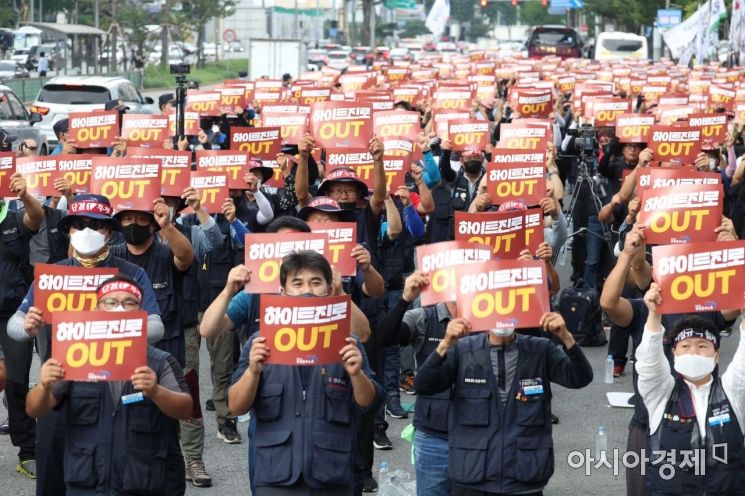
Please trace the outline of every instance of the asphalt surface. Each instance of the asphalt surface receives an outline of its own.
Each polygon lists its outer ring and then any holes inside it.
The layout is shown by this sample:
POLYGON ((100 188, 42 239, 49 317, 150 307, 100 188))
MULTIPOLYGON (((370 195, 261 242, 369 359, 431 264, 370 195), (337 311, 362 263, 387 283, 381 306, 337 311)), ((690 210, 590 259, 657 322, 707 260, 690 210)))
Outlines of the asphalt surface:
MULTIPOLYGON (((597 426, 604 425, 608 439, 608 450, 619 449, 619 461, 625 450, 631 409, 609 408, 605 394, 610 391, 632 391, 630 363, 624 375, 616 379, 614 384, 605 384, 603 380, 607 347, 583 348, 593 367, 596 376, 590 385, 580 390, 569 390, 553 384, 552 410, 560 419, 560 423, 552 427, 555 446, 555 473, 544 492, 546 496, 625 494, 624 466, 619 462, 617 476, 611 468, 592 469, 586 476, 584 466, 573 468, 568 463, 568 453, 575 451, 594 450, 597 426)), ((213 478, 213 488, 196 488, 187 483, 186 495, 248 495, 247 454, 246 432, 247 424, 239 422, 238 427, 243 439, 243 444, 229 445, 217 439, 214 412, 205 412, 206 433, 204 458, 207 470, 213 478)), ((0 437, 0 495, 25 496, 35 494, 34 482, 16 473, 17 451, 11 444, 8 436, 4 435, 0 437)), ((374 473, 378 474, 378 466, 381 460, 386 460, 392 469, 405 470, 413 475, 413 467, 410 463, 410 445, 399 437, 401 432, 412 420, 389 419, 388 434, 395 447, 388 451, 376 451, 374 473)), ((200 383, 203 406, 211 391, 209 376, 209 359, 204 342, 201 350, 200 383)), ((737 332, 733 332, 731 337, 724 338, 721 353, 721 363, 726 366, 730 361, 737 344, 737 332)), ((32 382, 37 381, 39 364, 36 359, 32 369, 32 382)), ((565 284, 569 267, 560 267, 559 271, 565 284)), ((401 395, 404 405, 413 402, 415 396, 401 395)), ((0 406, 0 421, 8 417, 5 409, 0 406)))

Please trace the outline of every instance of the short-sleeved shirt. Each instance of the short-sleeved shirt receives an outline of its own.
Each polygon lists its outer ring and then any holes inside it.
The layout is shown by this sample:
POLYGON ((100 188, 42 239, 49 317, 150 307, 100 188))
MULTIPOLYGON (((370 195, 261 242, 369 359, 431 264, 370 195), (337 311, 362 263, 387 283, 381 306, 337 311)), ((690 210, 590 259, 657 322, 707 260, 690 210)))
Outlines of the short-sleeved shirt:
POLYGON ((236 328, 242 325, 247 324, 252 303, 253 295, 242 290, 235 294, 229 303, 226 313, 228 317, 236 328))

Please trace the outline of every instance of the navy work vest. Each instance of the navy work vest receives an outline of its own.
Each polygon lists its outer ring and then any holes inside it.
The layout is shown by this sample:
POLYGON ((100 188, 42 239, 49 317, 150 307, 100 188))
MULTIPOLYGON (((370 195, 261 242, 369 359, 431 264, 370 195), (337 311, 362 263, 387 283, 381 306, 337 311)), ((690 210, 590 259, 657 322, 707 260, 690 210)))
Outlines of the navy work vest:
POLYGON ((646 483, 648 495, 653 496, 671 495, 682 496, 704 495, 731 496, 745 494, 745 457, 744 438, 734 411, 722 387, 719 377, 715 375, 711 387, 707 411, 706 438, 702 441, 689 387, 678 373, 674 388, 666 407, 663 419, 656 432, 648 438, 646 457, 650 457, 646 469, 646 483), (668 463, 667 458, 653 452, 665 451, 668 456, 674 452, 674 474, 671 480, 664 480, 660 475, 661 465, 668 463), (690 463, 685 464, 683 451, 699 450, 704 449, 705 457, 697 466, 692 460, 700 456, 701 452, 689 453, 690 463), (709 420, 728 417, 728 421, 712 425, 709 420), (714 455, 726 459, 726 464, 715 460, 714 455), (726 450, 722 445, 715 449, 714 445, 726 444, 726 450))
POLYGON ((23 271, 29 269, 29 237, 24 234, 25 230, 18 212, 10 211, 0 225, 0 242, 5 246, 0 248, 0 292, 0 319, 6 320, 15 313, 27 293, 29 284, 23 271))
MULTIPOLYGON (((181 286, 180 291, 177 295, 178 307, 184 328, 195 327, 198 323, 198 316, 199 308, 198 304, 199 286, 197 278, 200 265, 200 261, 195 258, 195 260, 186 272, 181 273, 181 286)), ((191 232, 191 226, 185 226, 179 223, 174 223, 178 230, 193 244, 191 232)))
POLYGON ((63 212, 55 208, 48 207, 44 207, 47 240, 49 252, 49 259, 47 263, 53 264, 68 257, 69 240, 65 233, 58 229, 58 224, 63 216, 63 212))
MULTIPOLYGON (((416 429, 447 440, 448 426, 448 421, 450 414, 451 389, 447 389, 433 396, 417 395, 413 423, 416 429)), ((422 345, 416 352, 416 361, 419 366, 434 352, 445 334, 449 319, 439 322, 437 314, 437 305, 424 306, 426 331, 422 345)))
MULTIPOLYGON (((144 255, 138 262, 142 263, 141 267, 149 277, 152 284, 152 288, 157 300, 161 318, 164 326, 164 340, 181 337, 183 339, 183 323, 177 302, 181 287, 180 274, 173 261, 173 253, 170 247, 156 239, 144 255)), ((110 248, 112 255, 134 264, 136 257, 131 254, 125 243, 110 248)))
MULTIPOLYGON (((310 367, 307 386, 304 392, 300 374, 300 367, 265 365, 262 371, 259 387, 253 409, 257 422, 255 435, 256 461, 255 486, 289 486, 301 479, 314 490, 351 488, 354 479, 353 462, 357 448, 357 415, 354 407, 351 381, 341 363, 322 367, 310 367)), ((246 346, 252 345, 250 339, 246 346)))
POLYGON ((487 332, 460 339, 458 343, 459 363, 458 377, 454 387, 449 429, 449 475, 452 482, 475 490, 509 494, 513 493, 539 491, 546 485, 554 470, 552 427, 550 419, 550 385, 546 366, 549 347, 553 346, 548 339, 519 335, 517 344, 519 356, 514 381, 510 388, 506 405, 502 407, 492 367, 487 332), (541 385, 543 390, 540 394, 521 395, 523 399, 516 398, 522 390, 520 384, 541 385))
POLYGON ((427 242, 432 243, 453 240, 455 224, 454 215, 456 211, 467 212, 471 203, 478 194, 478 186, 484 174, 478 179, 473 195, 469 191, 469 180, 460 169, 453 183, 449 184, 444 181, 431 190, 436 210, 431 214, 427 227, 427 242))
MULTIPOLYGON (((125 406, 120 399, 114 405, 108 383, 73 382, 67 400, 67 427, 64 460, 64 475, 68 496, 87 495, 183 495, 185 489, 184 476, 184 463, 179 444, 178 432, 179 426, 178 421, 163 414, 150 398, 125 406)), ((169 355, 149 345, 148 350, 148 366, 158 371, 169 355)), ((135 393, 132 383, 127 380, 122 390, 122 396, 135 393)))

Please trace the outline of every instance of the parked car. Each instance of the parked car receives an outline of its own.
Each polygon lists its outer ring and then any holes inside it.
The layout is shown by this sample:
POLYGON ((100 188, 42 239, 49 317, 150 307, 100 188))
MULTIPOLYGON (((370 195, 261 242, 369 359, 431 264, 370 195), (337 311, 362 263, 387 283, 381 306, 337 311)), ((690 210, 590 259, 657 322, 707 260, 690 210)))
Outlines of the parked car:
POLYGON ((335 69, 340 70, 346 70, 349 66, 349 59, 348 54, 344 51, 339 50, 335 50, 328 53, 328 60, 329 58, 328 66, 335 69))
MULTIPOLYGON (((179 64, 184 63, 184 54, 182 49, 177 46, 169 45, 168 64, 179 64)), ((162 52, 160 46, 157 46, 154 51, 150 52, 147 58, 146 63, 151 64, 160 64, 162 52)))
POLYGON ((131 81, 122 77, 88 76, 60 76, 49 80, 41 89, 31 107, 31 111, 39 113, 42 117, 40 127, 45 134, 49 143, 56 146, 57 140, 52 128, 56 122, 67 117, 70 112, 86 112, 102 109, 106 102, 116 99, 122 100, 129 108, 129 113, 142 113, 149 114, 158 113, 158 109, 151 97, 143 97, 131 81))
POLYGON ((8 79, 19 78, 25 78, 29 77, 29 73, 24 66, 12 60, 0 60, 0 81, 8 79))
POLYGON ((526 43, 529 58, 541 58, 547 56, 558 56, 562 58, 578 58, 582 56, 582 42, 578 34, 574 29, 563 26, 549 25, 545 26, 538 26, 534 28, 526 43))
POLYGON ((324 66, 329 64, 329 59, 327 55, 328 54, 327 50, 323 49, 309 49, 308 52, 308 66, 316 66, 317 71, 324 66))
POLYGON ((350 57, 352 63, 359 65, 370 65, 374 58, 373 50, 369 47, 363 46, 353 47, 350 57))
POLYGON ((31 138, 35 140, 37 144, 37 154, 41 155, 45 155, 49 153, 50 147, 45 134, 40 128, 39 124, 43 118, 37 113, 29 113, 24 105, 11 89, 4 85, 0 85, 0 127, 19 138, 13 144, 13 149, 17 149, 20 144, 24 140, 31 138))
POLYGON ((10 59, 24 66, 25 67, 28 62, 29 54, 30 49, 17 49, 13 51, 11 57, 10 55, 10 59))
POLYGON ((399 61, 411 61, 412 58, 408 48, 400 47, 391 49, 388 53, 388 60, 392 62, 399 61))
POLYGON ((600 33, 595 44, 594 59, 599 61, 632 58, 640 60, 645 60, 649 58, 647 40, 645 37, 631 33, 617 32, 605 32, 600 33))

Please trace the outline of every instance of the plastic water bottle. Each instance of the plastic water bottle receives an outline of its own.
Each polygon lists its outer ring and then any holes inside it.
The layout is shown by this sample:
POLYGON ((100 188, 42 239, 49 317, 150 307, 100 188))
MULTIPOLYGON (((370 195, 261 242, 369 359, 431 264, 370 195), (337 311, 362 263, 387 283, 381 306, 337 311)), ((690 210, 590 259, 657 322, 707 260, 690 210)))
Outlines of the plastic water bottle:
POLYGON ((613 374, 614 362, 612 355, 608 355, 605 364, 605 373, 604 382, 608 384, 613 384, 614 380, 613 374))
POLYGON ((379 485, 379 494, 386 496, 391 496, 393 493, 392 481, 390 479, 390 472, 387 460, 386 462, 384 459, 380 464, 378 481, 379 485))
POLYGON ((603 453, 607 453, 607 437, 605 431, 604 426, 599 426, 596 439, 596 443, 595 460, 600 460, 603 453))

